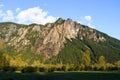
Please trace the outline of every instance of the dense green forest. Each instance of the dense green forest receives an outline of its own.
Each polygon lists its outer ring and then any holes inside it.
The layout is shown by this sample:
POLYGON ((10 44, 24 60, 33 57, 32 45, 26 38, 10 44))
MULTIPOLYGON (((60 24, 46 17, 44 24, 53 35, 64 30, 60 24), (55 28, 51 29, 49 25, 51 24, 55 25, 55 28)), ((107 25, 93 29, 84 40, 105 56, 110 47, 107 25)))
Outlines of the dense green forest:
MULTIPOLYGON (((85 44, 83 44, 83 42, 77 38, 78 39, 74 39, 71 41, 68 40, 68 41, 65 46, 65 48, 63 48, 57 56, 54 56, 48 60, 45 61, 42 55, 38 55, 31 52, 29 51, 31 50, 27 49, 24 51, 20 53, 20 52, 18 53, 11 49, 6 47, 4 41, 1 40, 0 43, 0 71, 20 71, 24 73, 25 72, 43 72, 60 71, 100 71, 98 70, 107 71, 116 70, 120 70, 120 60, 116 58, 116 61, 110 61, 113 59, 108 58, 105 53, 107 50, 107 49, 102 52, 101 55, 99 52, 98 55, 94 55, 93 51, 89 48, 94 48, 94 52, 97 51, 97 47, 98 49, 101 44, 101 51, 104 47, 105 50, 105 45, 104 45, 101 43, 97 44, 92 42, 88 44, 87 41, 89 39, 85 39, 85 44), (90 46, 89 46, 90 44, 95 44, 90 46), (86 43, 87 45, 87 46, 85 45, 86 43)), ((112 56, 113 56, 112 50, 112 48, 110 52, 111 52, 109 57, 112 56)))

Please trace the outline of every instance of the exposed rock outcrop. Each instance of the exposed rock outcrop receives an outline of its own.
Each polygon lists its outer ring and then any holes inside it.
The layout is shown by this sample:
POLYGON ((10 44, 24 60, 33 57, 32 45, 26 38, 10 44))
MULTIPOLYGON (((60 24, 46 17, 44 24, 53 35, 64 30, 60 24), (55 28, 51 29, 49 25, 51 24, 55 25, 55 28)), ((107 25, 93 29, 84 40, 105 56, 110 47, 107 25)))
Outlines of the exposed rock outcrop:
POLYGON ((106 41, 106 39, 102 34, 95 32, 97 31, 93 29, 75 22, 70 19, 64 20, 61 18, 60 18, 54 23, 49 23, 45 25, 40 25, 36 24, 32 25, 21 25, 20 27, 20 24, 9 23, 3 24, 2 23, 0 24, 4 26, 2 28, 0 25, 0 39, 5 40, 5 41, 9 47, 10 46, 14 47, 17 51, 21 51, 22 50, 28 46, 31 46, 31 51, 37 54, 45 54, 46 58, 49 58, 54 55, 57 55, 62 48, 64 48, 64 44, 67 43, 67 40, 65 39, 72 40, 72 38, 74 38, 79 37, 82 41, 85 37, 87 38, 97 42, 102 42, 106 41))

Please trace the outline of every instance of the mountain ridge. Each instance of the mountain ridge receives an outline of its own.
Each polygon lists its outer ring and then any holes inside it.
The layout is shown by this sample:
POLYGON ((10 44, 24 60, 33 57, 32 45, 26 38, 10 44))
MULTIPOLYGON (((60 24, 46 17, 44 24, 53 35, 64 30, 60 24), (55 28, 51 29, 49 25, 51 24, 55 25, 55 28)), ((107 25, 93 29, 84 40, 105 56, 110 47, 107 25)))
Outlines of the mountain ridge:
POLYGON ((26 25, 8 22, 6 23, 0 23, 0 39, 1 41, 2 39, 6 46, 6 49, 5 49, 8 54, 11 54, 13 50, 13 54, 11 55, 17 55, 21 54, 24 58, 25 55, 29 55, 33 54, 37 56, 40 55, 39 59, 40 58, 44 59, 42 60, 43 62, 54 63, 58 63, 62 61, 64 64, 68 63, 73 64, 71 63, 77 64, 81 64, 82 62, 82 58, 83 54, 87 52, 90 53, 91 63, 94 63, 98 61, 99 56, 105 56, 105 57, 108 62, 114 62, 120 59, 120 41, 116 39, 111 37, 106 34, 89 27, 73 21, 69 18, 66 20, 59 18, 56 22, 52 23, 48 23, 44 25, 38 24, 34 24, 26 25), (67 58, 65 57, 68 56, 67 58))

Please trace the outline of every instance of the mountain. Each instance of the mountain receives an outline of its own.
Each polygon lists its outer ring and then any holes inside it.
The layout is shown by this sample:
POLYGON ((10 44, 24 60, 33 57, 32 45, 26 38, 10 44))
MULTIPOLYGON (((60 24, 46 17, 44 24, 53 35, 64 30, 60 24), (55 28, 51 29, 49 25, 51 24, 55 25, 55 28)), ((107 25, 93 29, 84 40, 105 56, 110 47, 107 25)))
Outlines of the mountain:
POLYGON ((20 56, 23 60, 29 63, 33 62, 34 60, 38 60, 43 63, 51 63, 55 64, 63 62, 61 63, 65 64, 78 64, 76 65, 83 63, 83 58, 90 59, 90 63, 97 63, 100 56, 104 56, 106 61, 112 63, 116 62, 116 61, 120 60, 120 41, 107 35, 107 34, 101 32, 97 30, 73 21, 70 19, 65 20, 61 18, 59 18, 56 22, 52 23, 48 23, 44 25, 38 24, 32 24, 28 25, 20 24, 9 22, 4 22, 0 23, 0 55, 7 54, 13 58, 17 57, 15 56, 20 56))

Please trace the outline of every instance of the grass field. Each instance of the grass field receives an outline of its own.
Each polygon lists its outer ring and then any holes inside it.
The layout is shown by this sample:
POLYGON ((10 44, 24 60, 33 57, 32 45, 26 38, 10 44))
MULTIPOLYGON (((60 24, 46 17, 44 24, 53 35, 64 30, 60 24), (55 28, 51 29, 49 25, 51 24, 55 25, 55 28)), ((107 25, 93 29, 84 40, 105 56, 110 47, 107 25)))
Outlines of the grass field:
POLYGON ((39 73, 19 73, 5 72, 0 72, 0 80, 120 80, 120 72, 58 72, 44 73, 45 72, 39 73))

